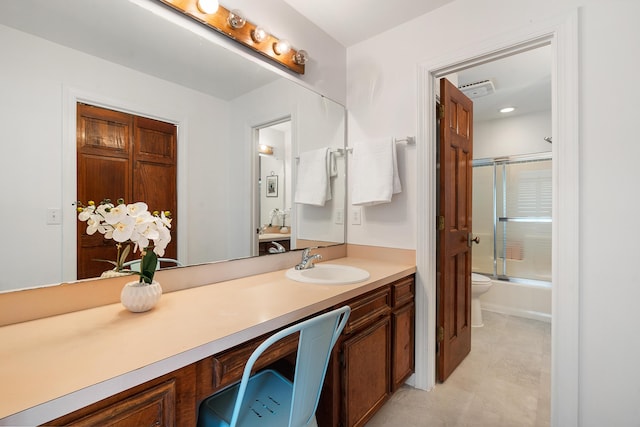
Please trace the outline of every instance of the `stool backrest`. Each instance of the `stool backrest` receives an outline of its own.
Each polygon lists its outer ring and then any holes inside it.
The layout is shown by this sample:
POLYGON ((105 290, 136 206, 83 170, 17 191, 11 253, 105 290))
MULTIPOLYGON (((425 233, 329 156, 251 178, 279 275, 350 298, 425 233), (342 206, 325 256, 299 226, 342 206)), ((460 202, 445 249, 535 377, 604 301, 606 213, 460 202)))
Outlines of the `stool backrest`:
POLYGON ((347 321, 350 313, 350 306, 343 307, 317 316, 286 328, 276 333, 263 342, 251 355, 245 367, 231 421, 230 426, 234 427, 237 421, 247 385, 254 363, 263 352, 274 343, 296 332, 300 332, 295 372, 294 376, 291 409, 288 427, 306 426, 315 415, 331 352, 347 321))

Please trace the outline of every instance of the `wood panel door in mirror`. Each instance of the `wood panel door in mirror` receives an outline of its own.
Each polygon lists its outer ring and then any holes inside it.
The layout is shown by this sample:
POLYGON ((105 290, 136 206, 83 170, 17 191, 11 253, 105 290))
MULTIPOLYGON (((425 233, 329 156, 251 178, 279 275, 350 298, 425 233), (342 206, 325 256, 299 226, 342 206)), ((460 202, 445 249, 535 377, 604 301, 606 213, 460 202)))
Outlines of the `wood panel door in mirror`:
MULTIPOLYGON (((152 211, 157 209, 170 210, 177 217, 176 186, 176 129, 174 125, 164 123, 159 128, 165 130, 169 127, 170 136, 157 137, 161 132, 154 133, 152 137, 147 137, 147 132, 137 130, 138 121, 134 115, 78 103, 77 110, 77 199, 84 203, 92 199, 97 203, 106 198, 111 199, 115 204, 118 198, 123 198, 126 202, 145 201, 152 211), (141 147, 154 146, 154 140, 171 146, 158 151, 174 154, 165 157, 161 168, 152 168, 152 173, 137 165, 149 155, 137 153, 141 147), (148 180, 160 183, 143 192, 140 190, 148 180), (153 195, 152 200, 135 197, 153 195), (136 138, 142 138, 143 142, 138 142, 136 138)), ((116 260, 117 253, 114 240, 105 239, 98 232, 91 236, 86 234, 86 223, 78 221, 77 241, 77 278, 81 279, 99 276, 104 271, 114 267, 97 259, 116 260)), ((172 230, 172 248, 168 248, 164 256, 176 258, 175 232, 172 230)), ((143 119, 143 125, 145 129, 149 127, 143 119)))

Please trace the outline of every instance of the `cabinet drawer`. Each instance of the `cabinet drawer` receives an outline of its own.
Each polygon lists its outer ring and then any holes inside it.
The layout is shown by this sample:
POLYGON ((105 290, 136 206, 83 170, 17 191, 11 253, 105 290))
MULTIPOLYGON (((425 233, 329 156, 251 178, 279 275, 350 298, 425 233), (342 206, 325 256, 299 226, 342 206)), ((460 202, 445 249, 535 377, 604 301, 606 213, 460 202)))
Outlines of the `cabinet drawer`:
POLYGON ((172 427, 176 425, 175 407, 176 397, 176 383, 172 380, 130 397, 66 425, 76 427, 107 426, 113 427, 142 426, 172 427))
MULTIPOLYGON (((210 358, 212 369, 211 368, 212 376, 211 384, 214 390, 224 387, 240 380, 247 361, 253 352, 267 337, 263 336, 228 351, 219 354, 210 358)), ((261 369, 283 358, 289 354, 294 353, 297 349, 299 334, 296 333, 274 344, 263 353, 254 364, 255 370, 261 369)))
POLYGON ((374 291, 370 293, 352 300, 347 303, 351 308, 351 313, 347 324, 344 329, 344 334, 349 334, 372 323, 382 317, 389 315, 391 308, 391 291, 389 287, 385 287, 374 291))
POLYGON ((402 305, 413 301, 415 293, 415 283, 414 276, 410 276, 393 283, 391 286, 392 290, 392 307, 396 308, 402 305))

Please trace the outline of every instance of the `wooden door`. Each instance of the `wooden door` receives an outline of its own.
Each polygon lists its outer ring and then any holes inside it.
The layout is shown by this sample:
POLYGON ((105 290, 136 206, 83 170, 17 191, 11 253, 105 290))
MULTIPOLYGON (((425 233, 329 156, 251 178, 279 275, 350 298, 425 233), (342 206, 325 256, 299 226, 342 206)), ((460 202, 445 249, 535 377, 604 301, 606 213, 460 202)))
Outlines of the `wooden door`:
MULTIPOLYGON (((145 201, 151 210, 171 210, 173 218, 171 232, 172 238, 164 257, 177 258, 177 192, 176 188, 177 164, 176 159, 177 131, 174 125, 102 108, 79 103, 77 107, 77 198, 84 203, 91 199, 98 203, 107 197, 115 203, 121 197, 127 202, 145 201)), ((116 260, 115 241, 105 239, 98 233, 91 236, 86 234, 86 223, 78 221, 77 236, 77 279, 96 277, 113 266, 95 259, 116 260)))
POLYGON ((438 334, 437 376, 439 381, 444 381, 464 359, 471 349, 471 253, 469 238, 472 228, 472 141, 473 105, 471 100, 465 96, 449 81, 442 79, 440 85, 439 165, 438 262, 437 284, 438 302, 438 334))

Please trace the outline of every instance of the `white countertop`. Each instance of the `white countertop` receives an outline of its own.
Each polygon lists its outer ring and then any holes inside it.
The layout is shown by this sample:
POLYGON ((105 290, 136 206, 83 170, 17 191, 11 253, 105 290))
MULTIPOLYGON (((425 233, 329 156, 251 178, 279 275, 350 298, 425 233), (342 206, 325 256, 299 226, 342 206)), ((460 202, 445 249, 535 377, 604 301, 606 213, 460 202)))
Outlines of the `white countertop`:
POLYGON ((134 386, 170 372, 351 298, 415 272, 415 265, 354 258, 341 258, 326 263, 352 265, 370 271, 370 280, 352 285, 321 285, 296 282, 286 278, 284 270, 164 294, 155 308, 145 313, 130 313, 119 303, 12 325, 0 328, 0 425, 34 425, 48 421, 134 386))

